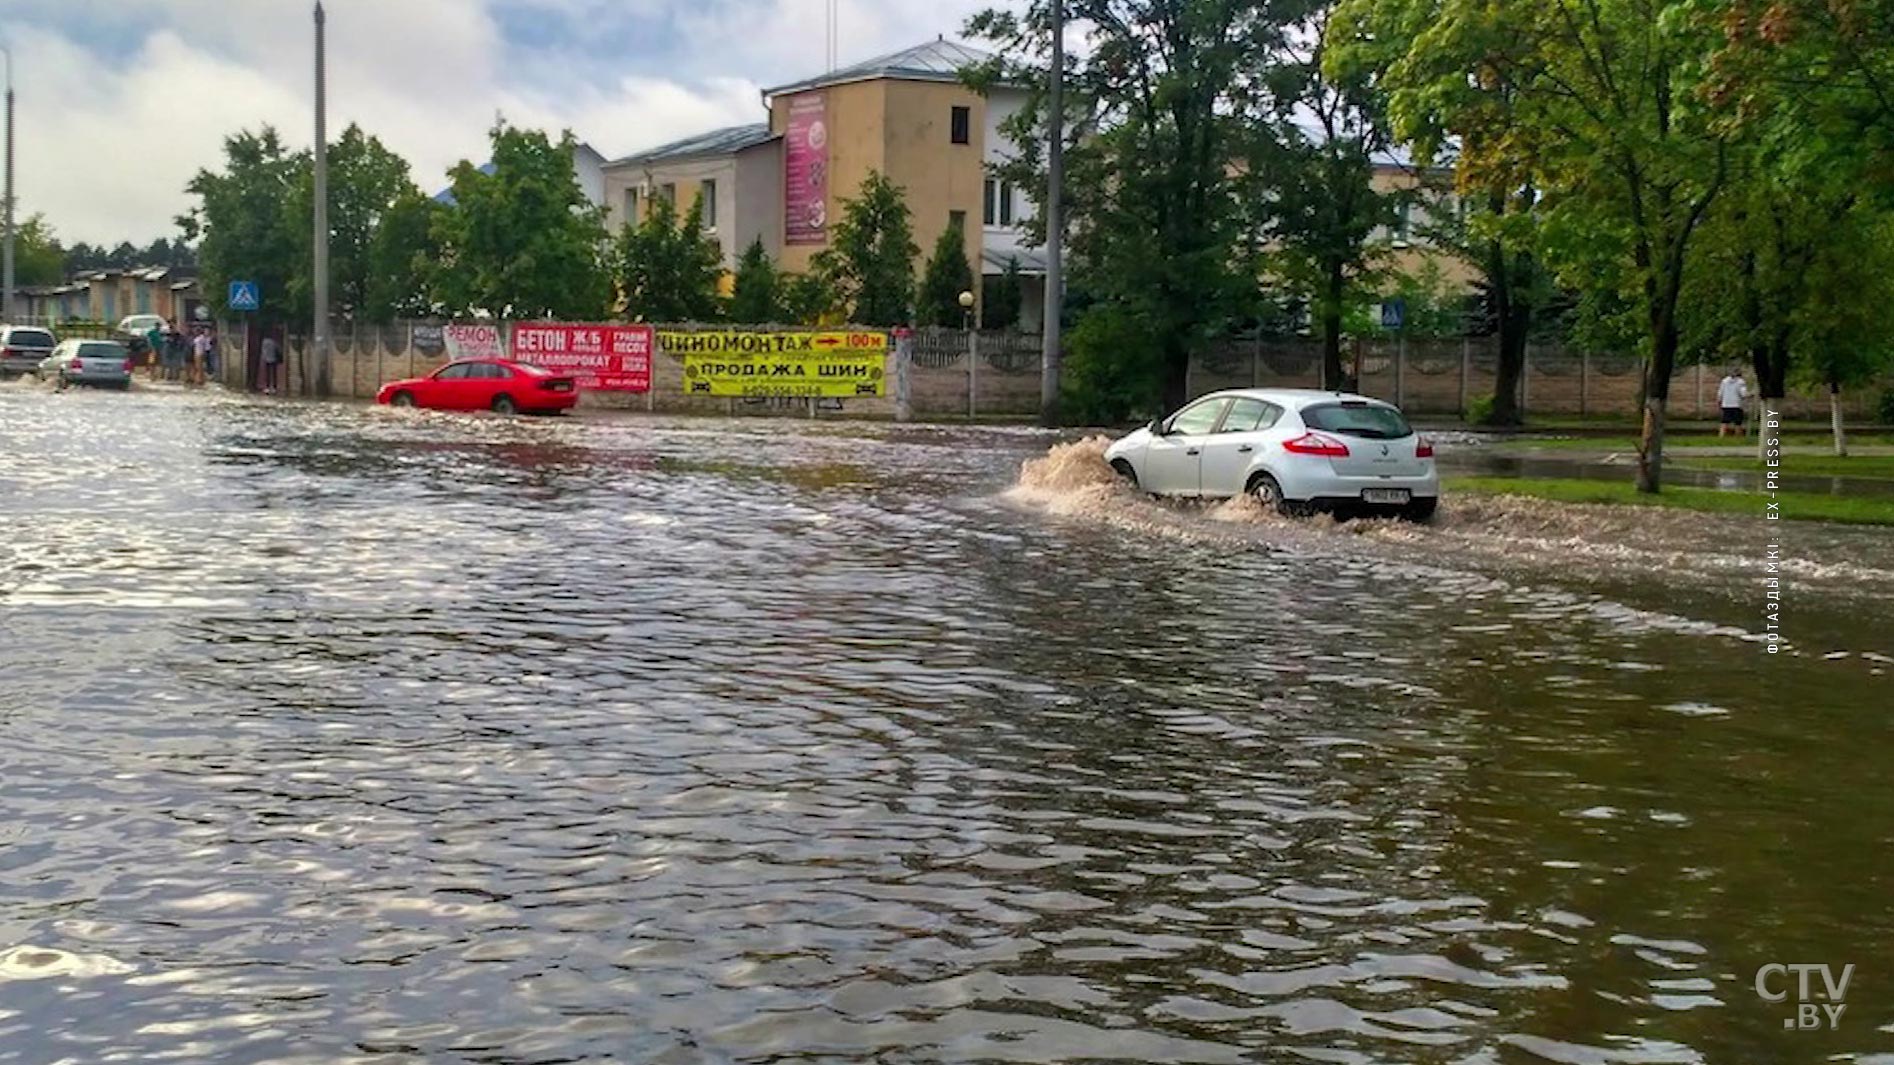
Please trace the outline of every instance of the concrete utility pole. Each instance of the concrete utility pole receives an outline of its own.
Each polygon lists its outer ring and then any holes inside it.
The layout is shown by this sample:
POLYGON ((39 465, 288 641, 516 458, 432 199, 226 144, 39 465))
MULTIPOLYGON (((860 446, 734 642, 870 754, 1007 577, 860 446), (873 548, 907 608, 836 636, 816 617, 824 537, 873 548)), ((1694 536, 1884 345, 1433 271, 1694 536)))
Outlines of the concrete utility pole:
POLYGON ((325 17, 321 1, 317 0, 314 9, 315 44, 315 110, 313 244, 314 249, 313 278, 314 318, 311 349, 314 355, 316 372, 315 394, 326 398, 330 392, 329 281, 329 230, 327 212, 325 56, 325 17))
POLYGON ((0 286, 0 321, 12 321, 14 313, 15 268, 14 177, 14 95, 10 49, 0 46, 0 52, 6 59, 5 118, 4 209, 4 243, 3 262, 0 266, 0 286))
POLYGON ((1041 422, 1048 426, 1058 425, 1062 362, 1061 310, 1062 306, 1062 255, 1063 115, 1062 92, 1064 52, 1063 41, 1063 0, 1051 0, 1051 64, 1048 100, 1048 187, 1046 199, 1046 264, 1042 337, 1041 422))

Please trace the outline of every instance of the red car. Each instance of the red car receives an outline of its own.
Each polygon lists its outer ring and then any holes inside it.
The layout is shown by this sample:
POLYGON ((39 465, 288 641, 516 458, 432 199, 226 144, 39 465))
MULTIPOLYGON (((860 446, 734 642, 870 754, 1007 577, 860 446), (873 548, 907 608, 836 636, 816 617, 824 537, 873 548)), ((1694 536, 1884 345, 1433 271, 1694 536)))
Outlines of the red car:
POLYGON ((528 413, 561 413, 577 404, 580 392, 574 379, 529 364, 497 359, 471 359, 450 362, 424 377, 392 382, 380 388, 375 402, 400 407, 417 407, 445 410, 491 410, 499 414, 528 413))

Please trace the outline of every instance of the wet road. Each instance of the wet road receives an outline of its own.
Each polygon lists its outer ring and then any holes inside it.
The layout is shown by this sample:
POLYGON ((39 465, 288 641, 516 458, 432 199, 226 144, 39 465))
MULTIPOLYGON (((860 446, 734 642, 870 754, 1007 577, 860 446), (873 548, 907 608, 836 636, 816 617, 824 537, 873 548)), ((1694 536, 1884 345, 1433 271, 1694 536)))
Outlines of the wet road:
POLYGON ((1095 449, 1074 445, 1015 478, 1052 440, 1036 432, 731 422, 517 421, 160 394, 0 392, 0 630, 0 1061, 1186 1061, 1510 1063, 1894 1062, 1893 547, 1883 530, 1790 528, 1789 652, 1767 658, 1756 641, 1759 523, 1483 501, 1451 507, 1438 528, 1281 522, 1232 505, 1191 511, 1131 498, 1100 478, 1095 449), (1757 997, 1755 970, 1772 961, 1855 965, 1835 1031, 1785 1031, 1796 1005, 1757 997))

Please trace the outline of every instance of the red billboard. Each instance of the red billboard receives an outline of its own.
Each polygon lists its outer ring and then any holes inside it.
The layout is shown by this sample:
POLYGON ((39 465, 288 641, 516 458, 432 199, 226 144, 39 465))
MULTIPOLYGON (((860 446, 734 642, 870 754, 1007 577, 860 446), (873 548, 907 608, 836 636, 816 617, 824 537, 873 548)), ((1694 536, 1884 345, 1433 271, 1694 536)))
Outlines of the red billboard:
POLYGON ((513 360, 572 376, 581 389, 646 393, 650 390, 654 333, 650 325, 598 325, 534 322, 523 322, 513 325, 511 349, 513 360))
POLYGON ((821 93, 810 93, 790 98, 784 142, 785 216, 785 243, 790 245, 821 244, 827 242, 828 150, 828 130, 826 122, 826 97, 821 93))

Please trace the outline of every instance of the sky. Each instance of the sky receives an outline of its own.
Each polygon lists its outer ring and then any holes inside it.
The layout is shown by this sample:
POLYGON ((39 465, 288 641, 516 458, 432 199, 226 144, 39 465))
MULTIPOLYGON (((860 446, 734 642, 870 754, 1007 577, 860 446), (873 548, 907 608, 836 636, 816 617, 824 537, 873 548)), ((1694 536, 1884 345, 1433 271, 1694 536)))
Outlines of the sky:
MULTIPOLYGON (((329 140, 354 121, 407 159, 424 193, 446 186, 445 171, 461 159, 484 162, 487 131, 498 114, 517 125, 570 130, 609 159, 721 126, 766 119, 759 92, 827 69, 826 0, 326 0, 329 140)), ((0 0, 0 42, 12 51, 16 95, 16 198, 20 216, 42 213, 63 243, 139 244, 179 235, 173 219, 191 205, 183 187, 198 169, 220 165, 222 138, 240 129, 274 125, 294 148, 313 143, 312 4, 307 0, 0 0)), ((957 37, 968 14, 1008 0, 837 0, 841 66, 940 36, 957 37)))

